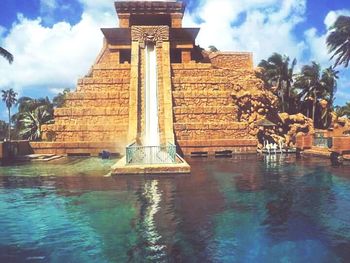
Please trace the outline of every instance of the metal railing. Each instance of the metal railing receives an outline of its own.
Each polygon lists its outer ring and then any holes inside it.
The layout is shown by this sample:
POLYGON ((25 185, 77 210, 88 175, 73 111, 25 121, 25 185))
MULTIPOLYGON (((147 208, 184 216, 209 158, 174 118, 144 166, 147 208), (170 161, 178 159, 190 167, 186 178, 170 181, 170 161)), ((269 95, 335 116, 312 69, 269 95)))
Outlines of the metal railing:
POLYGON ((146 164, 172 164, 176 163, 176 146, 172 144, 165 145, 159 146, 139 146, 134 143, 126 147, 126 164, 140 164, 138 165, 146 164))

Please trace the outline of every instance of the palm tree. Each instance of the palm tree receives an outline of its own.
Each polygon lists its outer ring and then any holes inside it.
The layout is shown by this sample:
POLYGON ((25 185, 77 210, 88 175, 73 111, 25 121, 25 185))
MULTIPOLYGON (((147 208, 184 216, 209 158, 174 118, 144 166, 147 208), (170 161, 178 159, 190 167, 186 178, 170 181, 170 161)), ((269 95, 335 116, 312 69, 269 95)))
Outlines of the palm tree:
POLYGON ((336 106, 335 108, 335 112, 337 116, 338 117, 342 117, 346 116, 346 117, 350 118, 350 102, 347 102, 345 106, 336 106))
POLYGON ((321 69, 319 64, 312 62, 312 64, 303 66, 301 72, 297 77, 294 86, 301 91, 297 97, 305 102, 312 99, 312 112, 311 117, 310 115, 310 111, 311 110, 307 109, 307 117, 310 117, 315 121, 316 107, 318 98, 324 94, 324 86, 321 81, 321 69))
POLYGON ((291 103, 290 99, 291 95, 291 89, 293 81, 294 68, 297 62, 295 58, 290 65, 290 58, 287 56, 283 56, 277 53, 273 53, 267 60, 263 60, 259 63, 259 67, 263 68, 263 72, 262 77, 265 82, 266 82, 269 87, 276 86, 278 94, 281 100, 281 109, 284 113, 286 110, 286 105, 285 101, 287 101, 287 110, 289 111, 291 107, 291 103))
POLYGON ((339 75, 339 71, 334 70, 334 68, 333 67, 329 67, 322 72, 322 82, 328 94, 329 98, 328 97, 331 107, 333 104, 335 99, 335 95, 337 88, 337 81, 339 78, 338 73, 339 75))
POLYGON ((12 119, 15 125, 23 139, 36 140, 41 140, 41 126, 44 124, 49 124, 53 119, 53 105, 47 96, 46 98, 33 99, 29 97, 21 97, 18 101, 18 113, 13 115, 12 119))
POLYGON ((331 59, 336 58, 334 66, 335 67, 342 64, 346 67, 348 67, 350 60, 350 16, 339 16, 335 23, 331 28, 331 32, 327 38, 327 44, 329 51, 329 53, 333 53, 331 59))
POLYGON ((70 89, 64 89, 62 93, 61 92, 54 97, 53 100, 53 104, 55 108, 59 108, 64 106, 65 105, 65 101, 67 96, 70 92, 70 89))
POLYGON ((312 64, 303 66, 300 74, 296 78, 294 85, 294 87, 301 91, 298 95, 298 100, 302 102, 303 109, 306 110, 306 116, 310 117, 314 120, 315 126, 319 126, 321 128, 326 128, 330 123, 329 116, 330 118, 330 113, 333 109, 333 105, 335 97, 336 88, 337 88, 338 71, 336 71, 331 67, 326 69, 321 72, 321 68, 319 64, 312 62, 312 64), (320 119, 316 120, 316 113, 321 114, 320 119), (318 103, 322 107, 317 107, 318 103), (327 103, 326 107, 323 103, 327 103), (321 99, 325 101, 320 102, 321 99))
POLYGON ((14 89, 11 89, 7 90, 2 90, 2 99, 5 103, 8 110, 9 125, 8 128, 8 139, 10 142, 11 138, 11 110, 12 106, 16 103, 17 99, 16 100, 17 93, 12 90, 14 89))
POLYGON ((22 125, 22 129, 20 131, 20 135, 25 139, 32 140, 36 141, 41 139, 41 127, 42 125, 51 123, 53 117, 46 108, 45 106, 39 106, 32 111, 27 111, 21 114, 20 117, 19 121, 22 125))
POLYGON ((1 47, 0 48, 0 55, 6 59, 10 64, 12 63, 14 59, 12 54, 5 49, 1 47))
POLYGON ((327 107, 324 111, 322 115, 323 126, 324 128, 328 127, 331 123, 331 114, 330 114, 333 110, 333 106, 335 98, 335 94, 337 89, 337 83, 339 71, 335 71, 333 67, 329 67, 322 72, 321 82, 327 94, 326 93, 327 98, 326 98, 328 102, 327 107))
POLYGON ((213 45, 211 45, 208 47, 210 52, 218 52, 219 50, 213 45))

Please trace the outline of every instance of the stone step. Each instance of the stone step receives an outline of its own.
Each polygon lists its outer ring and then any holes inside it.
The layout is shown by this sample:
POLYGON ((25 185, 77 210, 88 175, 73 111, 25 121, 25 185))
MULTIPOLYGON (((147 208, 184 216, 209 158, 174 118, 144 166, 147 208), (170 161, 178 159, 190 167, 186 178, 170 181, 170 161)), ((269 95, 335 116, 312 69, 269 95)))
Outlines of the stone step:
POLYGON ((175 123, 173 128, 177 131, 200 130, 244 130, 248 128, 248 123, 242 122, 233 122, 229 123, 225 122, 211 122, 205 123, 201 122, 193 123, 175 123))
POLYGON ((177 106, 173 108, 175 116, 177 114, 226 114, 236 114, 237 112, 237 107, 235 106, 220 106, 222 105, 214 106, 200 106, 194 105, 196 106, 177 106))
POLYGON ((66 100, 89 100, 102 99, 106 100, 111 99, 128 99, 129 97, 129 92, 127 91, 107 92, 95 91, 97 92, 89 91, 85 92, 81 91, 80 92, 76 92, 68 93, 66 100))
POLYGON ((331 151, 327 148, 313 147, 310 149, 308 149, 304 151, 304 154, 316 156, 329 157, 330 157, 331 153, 331 151))
MULTIPOLYGON (((174 98, 179 99, 192 98, 201 99, 212 98, 214 99, 231 97, 231 91, 215 91, 197 90, 193 90, 191 91, 173 91, 172 93, 174 98)), ((231 85, 230 88, 232 87, 231 85)))
POLYGON ((46 125, 42 126, 42 131, 44 132, 48 131, 63 132, 76 132, 83 131, 81 132, 100 131, 104 131, 109 132, 107 131, 116 132, 123 132, 127 130, 128 126, 128 124, 114 124, 94 125, 80 124, 72 125, 74 124, 68 125, 58 125, 55 124, 51 125, 46 125))
POLYGON ((177 123, 189 123, 198 122, 199 120, 205 123, 215 123, 219 121, 220 122, 227 122, 229 123, 238 121, 238 117, 237 114, 231 114, 233 113, 227 114, 228 113, 223 114, 219 114, 217 113, 215 114, 175 114, 174 117, 174 122, 177 123))
POLYGON ((91 92, 101 93, 116 92, 127 92, 129 91, 130 83, 120 83, 116 84, 102 83, 99 83, 95 84, 78 84, 77 89, 77 91, 82 93, 91 92))
POLYGON ((131 69, 131 65, 126 63, 122 64, 118 64, 104 63, 98 63, 100 64, 96 64, 91 68, 94 70, 129 70, 131 69))
POLYGON ((126 69, 120 70, 122 69, 110 69, 98 70, 94 69, 92 72, 92 78, 117 78, 130 79, 130 69, 124 70, 126 69))
POLYGON ((95 84, 130 84, 130 77, 113 77, 115 78, 107 77, 86 77, 78 80, 78 85, 95 84))
POLYGON ((128 115, 129 111, 128 107, 105 107, 101 106, 103 107, 79 107, 63 108, 59 108, 55 109, 54 113, 55 117, 72 116, 111 116, 128 115))
MULTIPOLYGON (((106 124, 106 120, 105 118, 101 118, 101 116, 74 116, 72 117, 59 117, 55 118, 55 123, 53 124, 60 125, 74 125, 78 124, 89 125, 104 125, 106 124)), ((121 124, 128 123, 128 115, 119 115, 117 116, 109 116, 108 119, 108 123, 121 124)))

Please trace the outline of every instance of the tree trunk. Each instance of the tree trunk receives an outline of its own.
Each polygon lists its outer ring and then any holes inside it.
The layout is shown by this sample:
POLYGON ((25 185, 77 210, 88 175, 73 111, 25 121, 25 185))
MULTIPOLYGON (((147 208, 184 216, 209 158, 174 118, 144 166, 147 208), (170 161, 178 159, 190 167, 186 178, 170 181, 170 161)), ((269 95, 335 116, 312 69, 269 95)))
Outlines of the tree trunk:
POLYGON ((281 80, 279 80, 278 85, 278 89, 281 95, 280 98, 281 96, 282 108, 282 112, 285 112, 285 107, 284 103, 285 105, 284 98, 284 92, 282 88, 283 85, 282 84, 281 80))
POLYGON ((11 111, 9 107, 8 109, 8 116, 9 120, 8 129, 8 140, 11 141, 11 111))
POLYGON ((290 87, 288 83, 287 82, 286 91, 286 95, 285 99, 287 102, 287 107, 286 109, 287 113, 291 114, 289 113, 291 113, 290 110, 291 107, 290 102, 290 87))
POLYGON ((314 94, 313 107, 313 111, 312 109, 313 113, 313 117, 314 125, 316 126, 315 114, 316 112, 316 104, 317 100, 316 95, 316 90, 314 90, 314 94))

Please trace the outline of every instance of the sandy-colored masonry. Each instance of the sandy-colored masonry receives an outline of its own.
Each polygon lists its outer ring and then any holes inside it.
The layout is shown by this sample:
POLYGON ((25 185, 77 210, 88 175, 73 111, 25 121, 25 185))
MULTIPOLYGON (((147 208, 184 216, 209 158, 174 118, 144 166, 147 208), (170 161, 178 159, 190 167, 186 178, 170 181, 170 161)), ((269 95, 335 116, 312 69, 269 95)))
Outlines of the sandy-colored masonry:
POLYGON ((257 132, 254 122, 262 115, 266 115, 269 106, 259 106, 259 112, 255 112, 259 98, 273 101, 273 95, 266 91, 261 80, 256 77, 251 53, 219 52, 212 53, 202 52, 200 59, 195 53, 199 51, 195 44, 196 29, 182 29, 182 21, 184 6, 181 2, 152 2, 145 4, 144 2, 115 2, 120 21, 120 29, 103 29, 105 37, 103 49, 88 75, 78 81, 76 90, 68 95, 64 107, 55 110, 55 124, 42 126, 44 142, 33 144, 34 152, 43 153, 74 154, 97 154, 103 150, 107 150, 124 154, 124 148, 142 133, 143 113, 143 91, 144 73, 143 42, 133 36, 135 29, 149 31, 149 26, 158 31, 158 25, 138 25, 138 16, 144 16, 147 10, 147 18, 154 16, 167 21, 164 13, 169 15, 168 36, 163 36, 157 46, 159 105, 160 128, 163 142, 174 140, 183 154, 190 154, 194 152, 204 152, 213 153, 217 151, 231 150, 235 152, 252 152, 256 150, 257 141, 256 136, 257 132), (253 104, 251 109, 244 108, 247 98, 253 104))

